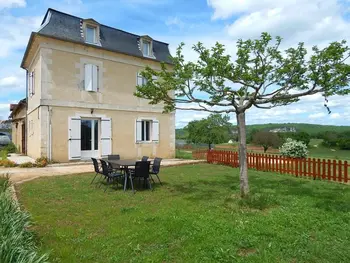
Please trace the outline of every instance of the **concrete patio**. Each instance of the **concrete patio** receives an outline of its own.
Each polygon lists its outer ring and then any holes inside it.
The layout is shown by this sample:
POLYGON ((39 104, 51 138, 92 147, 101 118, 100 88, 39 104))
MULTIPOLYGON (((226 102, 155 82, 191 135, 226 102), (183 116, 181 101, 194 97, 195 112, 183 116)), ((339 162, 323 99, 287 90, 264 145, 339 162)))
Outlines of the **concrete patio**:
MULTIPOLYGON (((61 175, 73 174, 93 172, 93 166, 91 162, 81 162, 77 163, 71 163, 53 164, 43 168, 17 168, 19 167, 12 168, 8 168, 0 167, 0 176, 8 175, 11 181, 11 182, 17 184, 32 180, 41 177, 45 177, 61 175)), ((194 164, 204 162, 204 160, 194 160, 172 159, 164 159, 161 165, 162 167, 183 165, 194 164)))

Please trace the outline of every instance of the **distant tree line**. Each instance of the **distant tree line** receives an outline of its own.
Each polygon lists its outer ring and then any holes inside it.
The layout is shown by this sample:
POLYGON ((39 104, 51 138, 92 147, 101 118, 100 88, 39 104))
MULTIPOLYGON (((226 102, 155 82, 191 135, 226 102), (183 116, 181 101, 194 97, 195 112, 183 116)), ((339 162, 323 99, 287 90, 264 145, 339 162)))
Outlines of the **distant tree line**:
POLYGON ((325 131, 327 132, 322 132, 317 134, 317 138, 322 139, 324 139, 323 140, 322 144, 326 147, 338 147, 343 150, 350 150, 350 131, 345 132, 341 132, 325 131))

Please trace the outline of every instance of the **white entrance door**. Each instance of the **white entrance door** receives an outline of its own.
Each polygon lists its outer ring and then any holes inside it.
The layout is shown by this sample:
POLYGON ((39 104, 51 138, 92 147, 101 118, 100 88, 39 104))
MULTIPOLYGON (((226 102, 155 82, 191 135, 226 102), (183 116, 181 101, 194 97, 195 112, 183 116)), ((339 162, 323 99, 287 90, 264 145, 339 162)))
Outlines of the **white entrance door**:
POLYGON ((81 119, 81 124, 80 128, 81 132, 81 157, 82 159, 97 158, 99 155, 99 120, 97 119, 81 119))

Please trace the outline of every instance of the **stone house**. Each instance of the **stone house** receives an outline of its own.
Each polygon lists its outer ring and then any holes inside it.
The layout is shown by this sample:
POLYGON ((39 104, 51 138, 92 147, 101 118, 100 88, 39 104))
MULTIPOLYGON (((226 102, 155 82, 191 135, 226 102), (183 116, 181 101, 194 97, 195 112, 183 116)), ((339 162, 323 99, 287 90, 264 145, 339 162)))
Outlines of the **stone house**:
POLYGON ((26 154, 34 158, 45 156, 53 160, 62 162, 100 157, 110 154, 120 154, 122 158, 136 158, 145 155, 152 157, 157 156, 168 158, 175 157, 175 113, 163 114, 163 105, 149 105, 147 100, 137 98, 133 94, 137 85, 143 85, 146 80, 139 73, 147 66, 160 71, 162 61, 170 70, 172 66, 168 44, 153 39, 147 35, 140 36, 101 24, 93 19, 84 19, 54 10, 49 8, 39 30, 31 34, 21 65, 27 71, 27 86, 26 133, 26 154))

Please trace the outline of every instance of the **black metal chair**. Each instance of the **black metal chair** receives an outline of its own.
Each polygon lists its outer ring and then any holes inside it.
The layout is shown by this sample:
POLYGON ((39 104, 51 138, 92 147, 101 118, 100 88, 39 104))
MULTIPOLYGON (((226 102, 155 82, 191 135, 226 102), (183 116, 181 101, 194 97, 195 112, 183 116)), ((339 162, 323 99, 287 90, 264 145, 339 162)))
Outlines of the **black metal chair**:
MULTIPOLYGON (((117 171, 119 170, 120 172, 124 172, 124 169, 118 165, 113 164, 113 166, 111 163, 107 163, 109 164, 109 168, 112 169, 116 170, 117 171)), ((107 161, 108 160, 120 160, 120 155, 118 154, 114 155, 108 155, 107 161)))
POLYGON ((148 161, 149 157, 147 156, 143 156, 141 160, 141 161, 145 162, 148 161))
POLYGON ((150 177, 153 182, 154 182, 154 180, 152 176, 152 175, 156 175, 157 179, 158 178, 160 185, 162 185, 162 183, 158 175, 160 171, 160 167, 162 159, 163 158, 160 158, 156 157, 153 162, 152 168, 150 172, 150 177))
POLYGON ((138 180, 143 179, 145 185, 147 182, 149 187, 152 191, 152 184, 151 184, 149 172, 150 168, 150 162, 148 161, 139 161, 135 163, 135 169, 133 169, 129 170, 130 181, 131 183, 132 191, 135 192, 134 190, 133 179, 139 178, 137 179, 140 179, 138 180))
POLYGON ((108 160, 120 160, 120 155, 118 154, 116 155, 108 155, 108 160))
POLYGON ((93 163, 95 173, 96 173, 93 179, 90 184, 92 184, 94 181, 97 175, 100 174, 102 177, 103 175, 103 174, 99 165, 97 159, 93 158, 91 158, 93 163))
POLYGON ((104 192, 107 190, 108 186, 108 184, 112 184, 115 180, 117 183, 117 188, 118 186, 118 179, 122 177, 123 177, 123 175, 122 173, 118 173, 113 170, 110 169, 106 161, 102 160, 100 160, 102 168, 102 173, 103 175, 106 179, 106 187, 104 191, 104 192))

